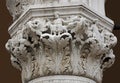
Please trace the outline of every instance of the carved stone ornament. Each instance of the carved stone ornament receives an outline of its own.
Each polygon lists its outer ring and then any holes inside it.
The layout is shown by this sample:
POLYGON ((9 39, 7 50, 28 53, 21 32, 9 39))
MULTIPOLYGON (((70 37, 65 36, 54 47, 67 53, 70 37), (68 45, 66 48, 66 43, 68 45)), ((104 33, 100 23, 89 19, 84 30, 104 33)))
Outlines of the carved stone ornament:
MULTIPOLYGON (((114 56, 112 48, 114 47, 117 42, 117 38, 111 33, 112 29, 112 24, 111 20, 105 17, 101 17, 95 13, 90 13, 89 9, 85 8, 83 7, 85 6, 80 6, 82 10, 83 13, 77 13, 78 10, 71 10, 69 11, 69 8, 72 9, 71 7, 61 9, 57 8, 53 13, 51 13, 52 9, 47 9, 42 10, 42 8, 41 8, 37 9, 36 7, 32 12, 32 8, 30 8, 31 10, 26 12, 16 21, 13 24, 9 29, 9 33, 10 33, 12 38, 8 40, 7 44, 6 45, 7 50, 11 53, 11 58, 12 64, 22 72, 22 79, 23 83, 100 83, 102 82, 103 72, 105 69, 111 67, 115 60, 115 56, 114 56), (68 10, 69 15, 65 14, 66 10, 68 10), (71 14, 72 11, 75 11, 76 14, 71 14), (41 13, 41 15, 38 10, 39 10, 40 9, 41 13), (86 15, 86 10, 87 12, 88 15, 86 15), (38 12, 34 13, 36 10, 38 12), (44 13, 46 15, 43 15, 43 11, 44 13), (40 78, 41 79, 36 79, 36 78, 40 78), (27 13, 30 12, 32 13, 27 13)), ((32 4, 33 3, 29 1, 37 1, 35 0, 29 0, 28 2, 32 4)), ((77 9, 79 7, 77 6, 73 6, 77 9)), ((38 1, 42 1, 44 0, 40 0, 38 1)), ((62 8, 62 6, 59 7, 62 8)))

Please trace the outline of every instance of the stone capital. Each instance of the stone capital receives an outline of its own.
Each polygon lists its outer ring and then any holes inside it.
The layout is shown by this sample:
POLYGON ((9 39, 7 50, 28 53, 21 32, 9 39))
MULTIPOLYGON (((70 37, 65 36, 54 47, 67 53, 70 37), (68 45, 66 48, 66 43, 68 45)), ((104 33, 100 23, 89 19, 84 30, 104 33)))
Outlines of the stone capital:
MULTIPOLYGON (((88 7, 90 6, 76 4, 67 4, 58 5, 54 4, 53 6, 49 5, 38 6, 36 5, 31 6, 21 14, 21 15, 10 27, 8 31, 9 31, 11 37, 8 41, 6 45, 7 50, 11 53, 11 61, 14 67, 18 68, 21 71, 22 75, 22 79, 23 83, 78 83, 100 83, 102 82, 103 72, 105 69, 111 67, 115 60, 115 56, 114 56, 112 48, 116 45, 117 42, 117 38, 112 34, 113 24, 114 24, 112 20, 111 20, 105 16, 93 11, 88 7)), ((39 0, 42 1, 44 0, 39 0)))

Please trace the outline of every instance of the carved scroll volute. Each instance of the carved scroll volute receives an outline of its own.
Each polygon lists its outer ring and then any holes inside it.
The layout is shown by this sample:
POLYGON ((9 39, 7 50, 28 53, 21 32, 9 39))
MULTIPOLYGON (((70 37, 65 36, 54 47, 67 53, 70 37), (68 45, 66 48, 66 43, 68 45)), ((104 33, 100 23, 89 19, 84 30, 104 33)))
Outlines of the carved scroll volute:
POLYGON ((69 16, 64 18, 59 16, 61 15, 57 11, 54 16, 56 17, 52 18, 36 18, 28 21, 28 22, 21 26, 21 28, 16 34, 16 35, 7 42, 6 47, 11 54, 11 60, 14 66, 21 70, 22 72, 22 77, 23 83, 38 77, 50 75, 74 75, 88 77, 93 79, 97 81, 97 82, 101 82, 103 70, 109 67, 114 63, 115 57, 113 53, 112 49, 115 45, 117 41, 116 37, 108 30, 101 26, 100 25, 98 20, 91 21, 86 18, 82 16, 69 16))

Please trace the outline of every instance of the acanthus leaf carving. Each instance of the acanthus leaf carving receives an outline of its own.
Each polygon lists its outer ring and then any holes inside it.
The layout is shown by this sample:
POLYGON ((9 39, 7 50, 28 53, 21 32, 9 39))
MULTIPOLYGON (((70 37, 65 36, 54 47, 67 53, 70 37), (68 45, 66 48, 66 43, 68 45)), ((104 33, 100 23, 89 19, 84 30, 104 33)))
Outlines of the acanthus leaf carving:
POLYGON ((89 20, 84 17, 78 16, 73 16, 62 18, 58 12, 56 13, 55 14, 55 18, 51 19, 45 18, 39 19, 41 18, 36 18, 27 22, 24 26, 21 27, 21 30, 18 31, 16 36, 9 40, 7 44, 6 43, 6 47, 11 53, 12 61, 18 64, 14 66, 16 66, 19 64, 18 68, 20 68, 22 72, 23 78, 23 80, 30 80, 39 76, 54 75, 58 74, 65 75, 65 74, 76 75, 80 76, 83 75, 90 78, 97 80, 99 82, 101 82, 102 76, 102 71, 106 68, 111 66, 114 62, 114 56, 112 50, 112 49, 115 45, 117 41, 116 37, 110 32, 102 27, 99 26, 99 21, 93 21, 93 22, 89 20))

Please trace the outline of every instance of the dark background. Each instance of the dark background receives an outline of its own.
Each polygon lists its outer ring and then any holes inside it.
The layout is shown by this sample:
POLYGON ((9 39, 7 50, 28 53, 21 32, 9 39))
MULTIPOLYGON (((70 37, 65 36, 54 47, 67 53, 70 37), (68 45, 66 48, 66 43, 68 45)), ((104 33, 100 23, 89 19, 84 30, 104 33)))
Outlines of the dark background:
MULTIPOLYGON (((5 44, 10 37, 9 38, 8 29, 7 31, 8 27, 12 24, 12 18, 9 13, 6 7, 5 0, 0 0, 0 83, 22 83, 21 80, 20 71, 19 71, 12 67, 10 60, 10 54, 6 51, 5 46, 5 44)), ((120 30, 113 30, 113 33, 117 36, 118 40, 118 43, 114 49, 114 52, 116 56, 116 61, 114 65, 106 71, 104 72, 103 83, 120 83, 120 55, 119 57, 120 52, 119 47, 120 49, 120 30)), ((106 15, 110 18, 116 23, 114 24, 120 24, 120 0, 108 0, 108 2, 106 4, 106 15)))

